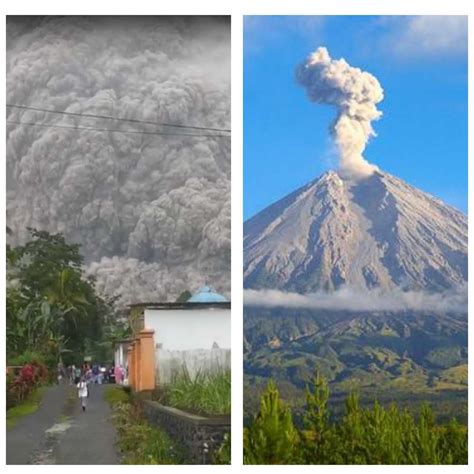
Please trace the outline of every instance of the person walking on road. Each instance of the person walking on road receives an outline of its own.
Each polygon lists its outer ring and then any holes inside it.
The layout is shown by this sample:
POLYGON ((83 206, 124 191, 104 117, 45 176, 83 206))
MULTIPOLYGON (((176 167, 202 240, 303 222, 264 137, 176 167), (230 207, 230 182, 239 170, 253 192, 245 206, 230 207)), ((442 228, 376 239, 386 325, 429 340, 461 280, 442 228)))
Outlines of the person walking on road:
POLYGON ((92 382, 96 384, 98 383, 99 368, 97 364, 94 364, 92 367, 92 382))
POLYGON ((83 375, 80 379, 79 383, 77 384, 78 392, 78 396, 81 401, 82 410, 85 412, 86 410, 88 394, 88 385, 86 381, 84 376, 83 375))

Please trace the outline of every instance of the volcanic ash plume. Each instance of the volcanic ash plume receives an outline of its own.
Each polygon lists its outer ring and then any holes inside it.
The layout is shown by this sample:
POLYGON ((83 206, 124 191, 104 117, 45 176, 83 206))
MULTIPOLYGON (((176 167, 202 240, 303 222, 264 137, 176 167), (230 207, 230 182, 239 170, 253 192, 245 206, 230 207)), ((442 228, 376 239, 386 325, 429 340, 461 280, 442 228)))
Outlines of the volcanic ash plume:
MULTIPOLYGON (((180 129, 23 110, 9 107, 7 111, 7 222, 13 234, 10 238, 12 245, 23 244, 28 238, 27 227, 63 233, 68 241, 80 243, 89 273, 97 277, 97 287, 109 296, 121 295, 119 304, 148 301, 172 301, 185 289, 194 290, 206 282, 228 296, 230 289, 230 141, 229 137, 202 137, 149 134, 154 132, 194 134, 180 129), (18 122, 45 125, 31 127, 18 122), (106 133, 99 129, 116 129, 106 133)), ((71 113, 102 115, 157 122, 230 129, 230 24, 228 19, 217 17, 151 17, 9 17, 7 28, 7 102, 71 113)))
POLYGON ((377 167, 367 162, 362 155, 369 138, 376 135, 372 127, 371 122, 380 118, 382 114, 375 105, 383 99, 383 90, 378 81, 374 76, 357 68, 352 67, 343 59, 335 60, 331 58, 326 48, 320 47, 311 54, 305 62, 298 66, 296 73, 296 81, 304 87, 310 100, 317 103, 335 105, 338 109, 338 115, 331 128, 331 132, 335 139, 340 155, 339 171, 342 177, 349 178, 355 178, 370 175, 377 167))

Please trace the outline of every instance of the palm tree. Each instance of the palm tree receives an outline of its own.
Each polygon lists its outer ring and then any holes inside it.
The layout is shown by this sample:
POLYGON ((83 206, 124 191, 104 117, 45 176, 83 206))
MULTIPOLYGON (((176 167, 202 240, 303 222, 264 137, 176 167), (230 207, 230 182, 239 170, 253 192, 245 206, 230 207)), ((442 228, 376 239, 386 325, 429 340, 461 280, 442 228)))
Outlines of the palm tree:
POLYGON ((45 292, 47 300, 50 304, 56 306, 61 312, 62 319, 68 314, 72 314, 74 323, 77 324, 76 317, 86 312, 86 308, 90 304, 86 297, 86 290, 84 282, 75 270, 67 268, 60 271, 53 283, 45 292))

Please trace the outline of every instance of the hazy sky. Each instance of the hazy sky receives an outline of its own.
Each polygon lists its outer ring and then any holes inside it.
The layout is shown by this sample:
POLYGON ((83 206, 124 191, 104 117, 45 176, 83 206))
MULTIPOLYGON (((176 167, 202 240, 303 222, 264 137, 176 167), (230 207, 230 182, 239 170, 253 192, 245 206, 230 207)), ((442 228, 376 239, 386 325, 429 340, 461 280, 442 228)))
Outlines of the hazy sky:
POLYGON ((335 107, 310 103, 303 90, 295 81, 295 67, 319 46, 326 46, 334 59, 344 57, 350 64, 373 74, 383 87, 385 99, 377 105, 384 115, 373 125, 378 136, 369 143, 364 155, 365 159, 467 213, 467 20, 463 17, 297 17, 247 17, 244 26, 244 214, 245 220, 273 202, 336 165, 328 129, 335 117, 335 107))

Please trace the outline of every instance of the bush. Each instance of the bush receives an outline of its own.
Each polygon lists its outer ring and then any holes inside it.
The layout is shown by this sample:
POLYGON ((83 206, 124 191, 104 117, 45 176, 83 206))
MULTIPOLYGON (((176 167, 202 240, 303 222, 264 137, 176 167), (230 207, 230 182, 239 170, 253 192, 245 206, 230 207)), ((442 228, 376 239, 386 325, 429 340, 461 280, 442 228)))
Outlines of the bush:
POLYGON ((145 420, 142 412, 140 406, 127 402, 117 400, 114 394, 113 411, 112 419, 117 430, 118 436, 118 446, 124 456, 123 459, 123 464, 182 464, 182 456, 180 452, 165 433, 161 430, 152 426, 145 420))
POLYGON ((14 406, 24 400, 31 394, 34 389, 48 382, 49 378, 49 373, 45 365, 37 361, 32 362, 24 365, 20 370, 18 374, 7 377, 7 408, 14 406))

